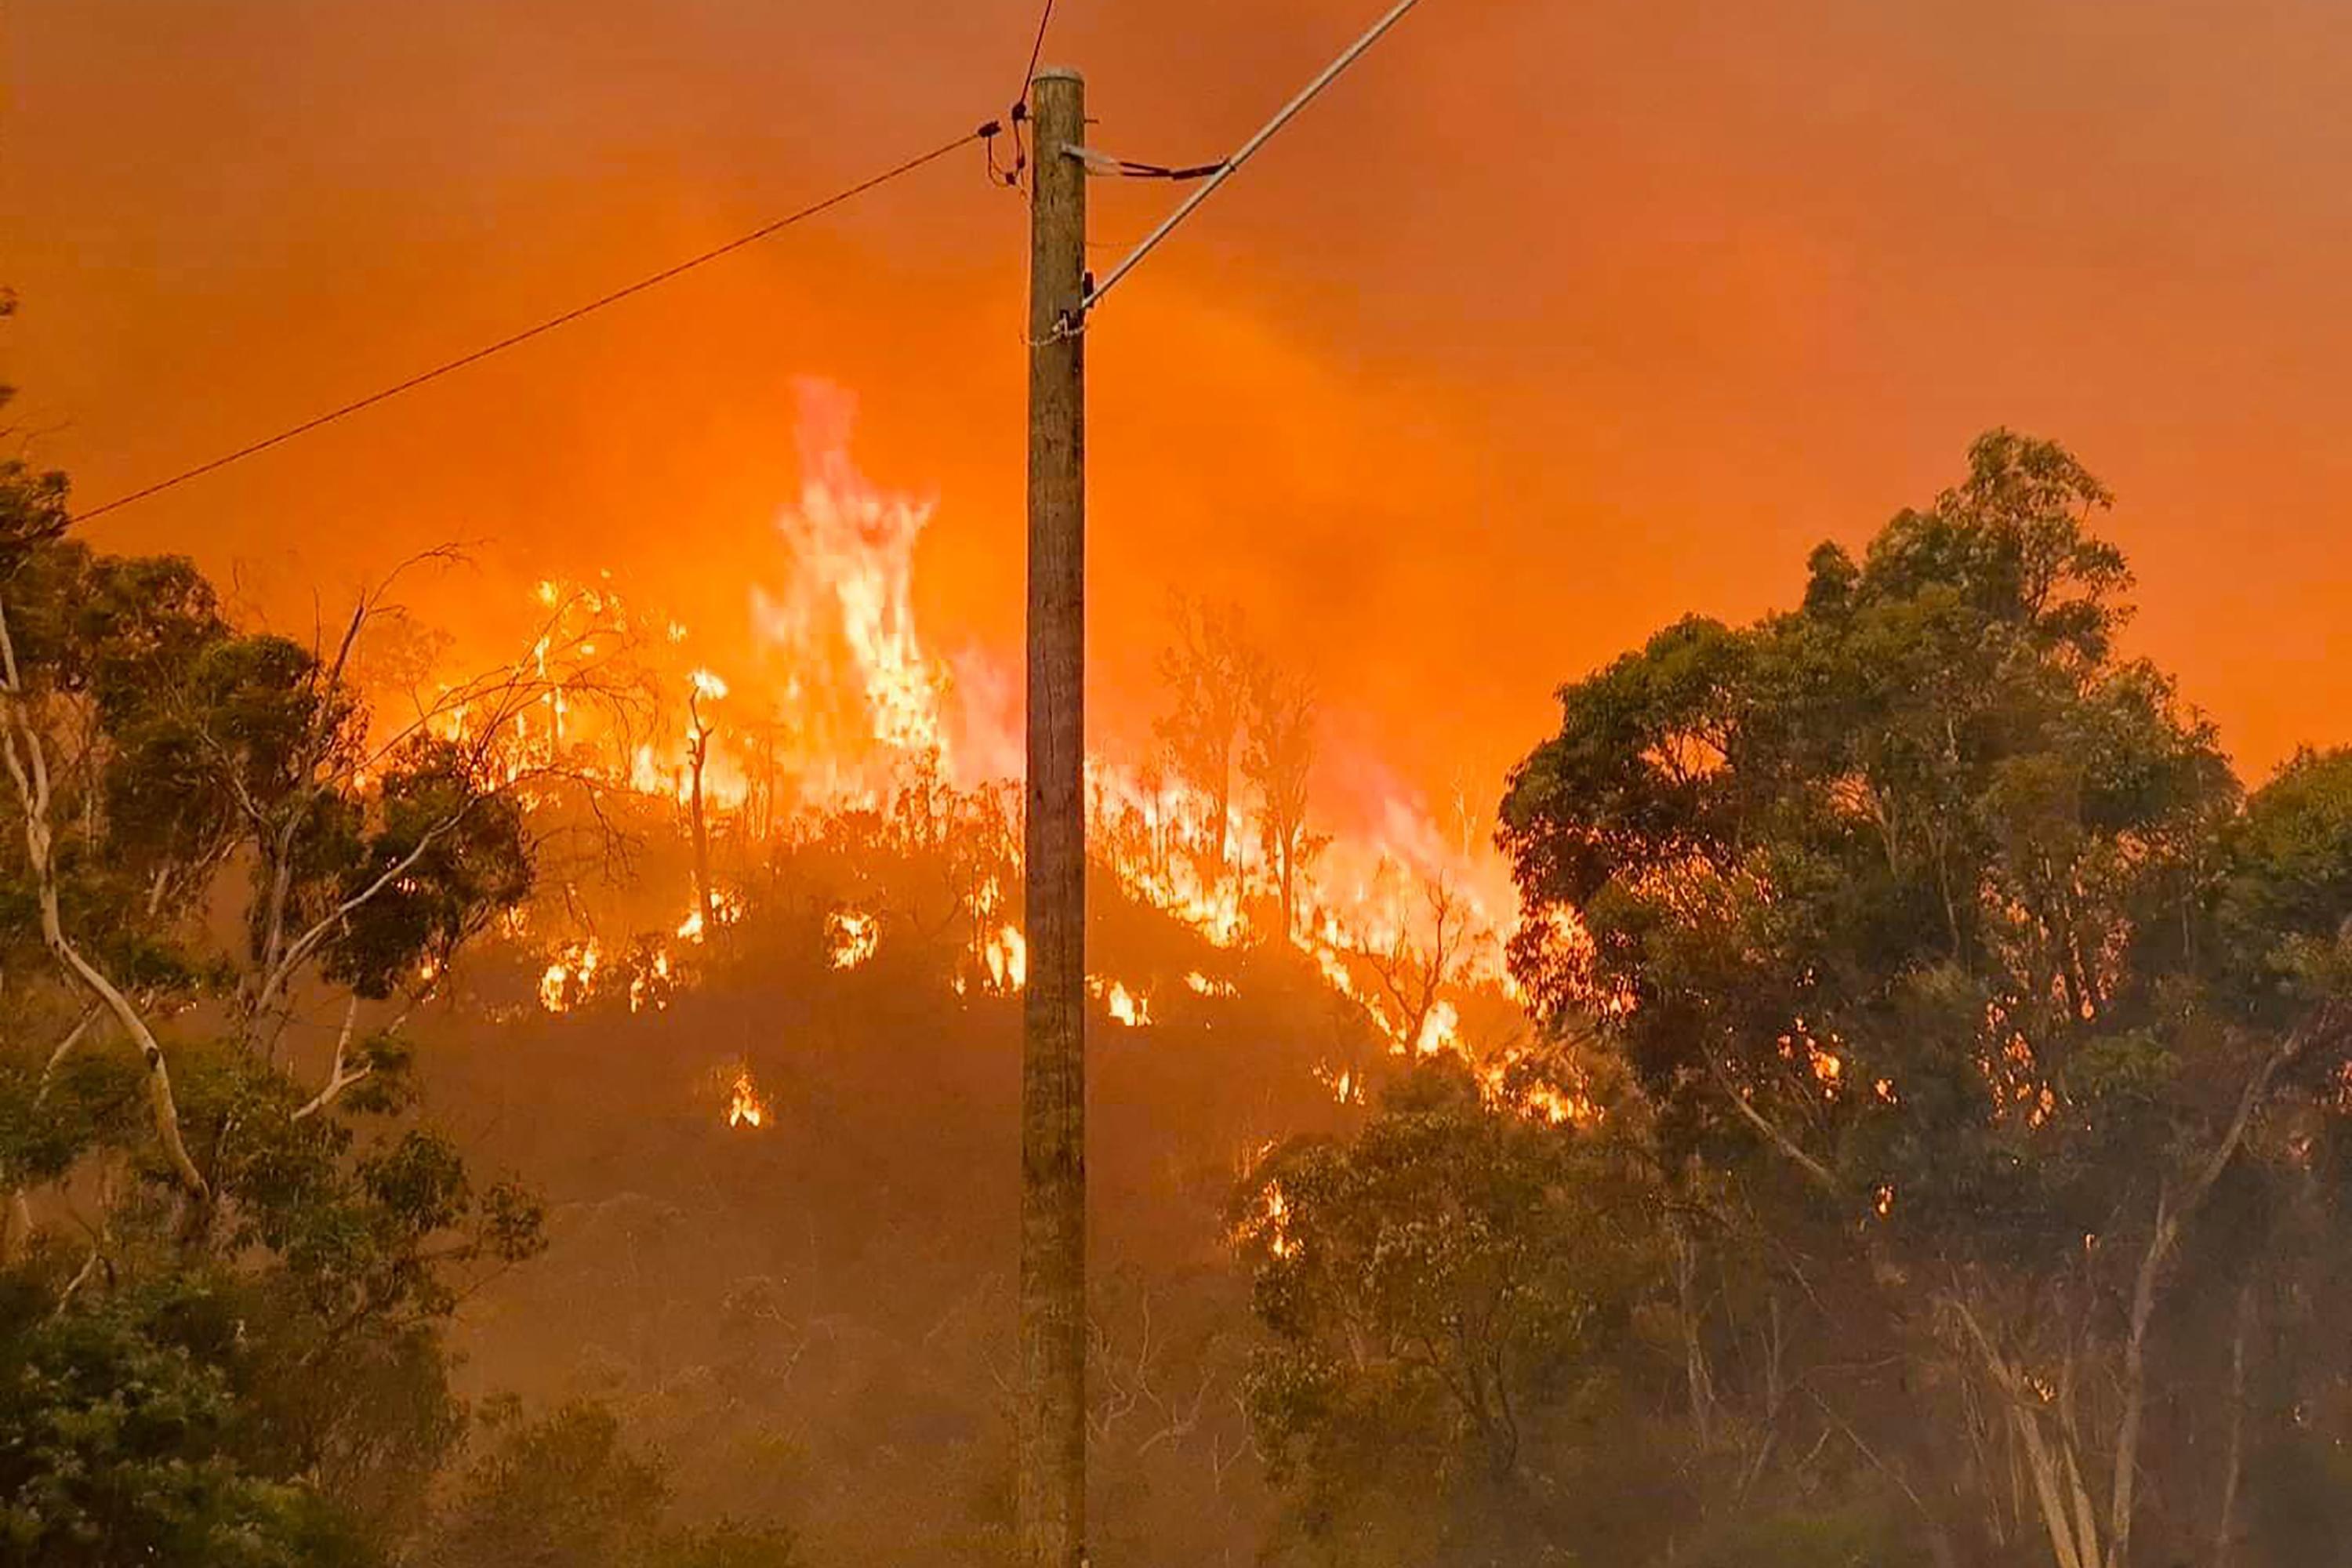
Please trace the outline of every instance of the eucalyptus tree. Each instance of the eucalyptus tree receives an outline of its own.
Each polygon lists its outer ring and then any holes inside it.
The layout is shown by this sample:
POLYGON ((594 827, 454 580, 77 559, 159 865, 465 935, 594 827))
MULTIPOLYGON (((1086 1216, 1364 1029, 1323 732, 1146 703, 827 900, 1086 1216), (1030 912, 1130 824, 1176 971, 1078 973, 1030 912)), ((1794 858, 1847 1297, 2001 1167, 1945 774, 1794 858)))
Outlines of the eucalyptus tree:
POLYGON ((2246 799, 2212 730, 2155 665, 2122 652, 2126 563, 2090 525, 2109 495, 2063 447, 1996 431, 1973 447, 1964 483, 1885 527, 1859 560, 1832 544, 1813 552, 1801 605, 1741 628, 1692 617, 1560 692, 1562 724, 1514 773, 1500 829, 1529 913, 1512 954, 1521 981, 1554 1017, 1593 1017, 1652 1102, 1664 1166, 1723 1180, 1792 1253, 1791 1287, 1899 1358, 1900 1375, 1845 1384, 1853 1433, 1902 1482, 1948 1562, 2038 1539, 2056 1568, 2114 1568, 2148 1557, 2134 1531, 2155 1518, 2167 1551, 2201 1550, 2220 1499, 2235 1496, 2242 1444, 2147 1446, 2151 1413, 2215 1353, 2193 1310, 2200 1282, 2239 1267, 2246 1240, 2299 1201, 2326 1204, 2323 1151, 2342 1134, 2352 1011, 2347 993, 2352 760, 2310 756, 2246 799), (1863 1288, 1820 1290, 1833 1271, 1863 1288))

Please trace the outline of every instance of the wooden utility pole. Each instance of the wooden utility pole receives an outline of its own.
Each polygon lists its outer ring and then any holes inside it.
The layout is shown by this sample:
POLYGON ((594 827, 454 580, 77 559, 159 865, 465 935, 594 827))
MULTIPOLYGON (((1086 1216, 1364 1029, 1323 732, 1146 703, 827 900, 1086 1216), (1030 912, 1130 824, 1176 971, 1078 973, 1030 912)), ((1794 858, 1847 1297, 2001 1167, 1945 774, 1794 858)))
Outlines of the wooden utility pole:
POLYGON ((1030 340, 1025 858, 1026 982, 1024 1037, 1023 1161, 1015 1524, 1020 1568, 1080 1568, 1085 1562, 1086 1442, 1085 910, 1086 846, 1084 770, 1084 336, 1086 169, 1064 150, 1084 144, 1084 79, 1069 69, 1049 68, 1034 76, 1030 340))

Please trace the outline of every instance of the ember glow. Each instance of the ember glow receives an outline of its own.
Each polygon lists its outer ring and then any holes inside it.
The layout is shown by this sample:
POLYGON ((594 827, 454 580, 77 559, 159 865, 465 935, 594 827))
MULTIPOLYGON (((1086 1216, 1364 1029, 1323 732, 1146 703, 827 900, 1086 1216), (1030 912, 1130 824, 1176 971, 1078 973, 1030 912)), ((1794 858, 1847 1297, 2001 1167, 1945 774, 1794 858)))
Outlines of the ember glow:
POLYGON ((565 945, 548 964, 541 977, 538 993, 542 1006, 550 1013, 561 1014, 572 1010, 592 993, 602 963, 602 945, 593 937, 565 945))
POLYGON ((628 999, 630 1012, 635 1013, 646 1011, 649 1007, 656 1012, 666 1009, 668 1002, 668 986, 673 977, 672 958, 667 950, 656 950, 644 969, 631 979, 628 999))
POLYGON ((990 987, 996 994, 1008 994, 1023 988, 1026 984, 1027 952, 1025 939, 1020 929, 1007 925, 998 929, 984 943, 983 955, 990 987))
POLYGON ((835 970, 853 969, 871 959, 878 949, 880 939, 879 921, 874 914, 847 909, 835 912, 827 918, 828 963, 835 970))
POLYGON ((1151 1022, 1149 994, 1132 990, 1120 981, 1090 975, 1087 982, 1088 993, 1102 1002, 1113 1021, 1129 1028, 1142 1027, 1151 1022))
POLYGON ((770 1113, 747 1066, 737 1072, 730 1087, 730 1099, 726 1117, 727 1126, 755 1131, 764 1126, 770 1113))
POLYGON ((1345 1068, 1335 1068, 1328 1063, 1318 1064, 1315 1073, 1317 1079, 1331 1091, 1336 1101, 1342 1105, 1362 1105, 1365 1101, 1365 1077, 1356 1069, 1345 1068))
POLYGON ((1459 1043, 1459 1011, 1452 1002, 1441 1000, 1433 1005, 1413 1045, 1415 1055, 1430 1056, 1455 1048, 1459 1043))
POLYGON ((1262 1188, 1255 1209, 1241 1225, 1235 1239, 1258 1241, 1276 1260, 1286 1260, 1299 1256, 1302 1245, 1292 1232, 1290 1201, 1279 1180, 1268 1180, 1262 1188))

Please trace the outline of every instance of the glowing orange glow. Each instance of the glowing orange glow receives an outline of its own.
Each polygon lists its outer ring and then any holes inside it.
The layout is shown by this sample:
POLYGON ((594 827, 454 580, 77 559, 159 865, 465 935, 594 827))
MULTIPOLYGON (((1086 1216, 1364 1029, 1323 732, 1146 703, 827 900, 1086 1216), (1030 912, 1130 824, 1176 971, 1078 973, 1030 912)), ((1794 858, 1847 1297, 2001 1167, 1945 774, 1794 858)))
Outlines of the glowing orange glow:
POLYGON ((878 949, 880 938, 879 921, 871 913, 851 910, 836 911, 827 917, 828 963, 835 971, 857 967, 872 958, 878 949))
POLYGON ((643 1012, 649 1005, 656 1012, 665 1010, 668 1005, 668 984, 672 978, 672 959, 666 948, 654 952, 647 965, 632 977, 628 996, 629 1008, 632 1013, 643 1012))
POLYGON ((1129 988, 1120 981, 1090 975, 1087 983, 1089 993, 1103 1002, 1113 1020, 1127 1027, 1139 1027, 1151 1023, 1149 994, 1129 988))
POLYGON ((1517 1103, 1524 1111, 1556 1126, 1567 1124, 1588 1125, 1598 1119, 1598 1110, 1587 1096, 1568 1094, 1552 1084, 1535 1084, 1522 1091, 1517 1103))
POLYGON ((1302 1244, 1292 1233, 1289 1199, 1278 1180, 1268 1180, 1262 1188, 1255 1211, 1240 1224, 1234 1239, 1261 1241, 1274 1258, 1284 1261, 1301 1255, 1302 1244))
POLYGON ((542 1007, 551 1014, 561 1014, 572 1010, 591 994, 602 962, 602 947, 593 937, 565 945, 541 973, 538 993, 542 1007))
POLYGON ((730 1088, 730 1101, 727 1112, 728 1126, 758 1130, 765 1124, 769 1114, 767 1105, 760 1094, 747 1066, 737 1072, 730 1088))
POLYGON ((1315 1068, 1314 1075, 1317 1080, 1330 1089, 1336 1101, 1342 1105, 1362 1105, 1365 1101, 1365 1080, 1362 1075, 1351 1068, 1334 1068, 1327 1063, 1320 1063, 1315 1068))
POLYGON ((1416 1055, 1425 1057, 1454 1048, 1459 1044, 1459 1011, 1451 1001, 1439 1000, 1431 1008, 1412 1046, 1416 1055))
MULTIPOLYGON (((712 915, 720 929, 731 924, 740 918, 743 908, 741 895, 721 889, 714 890, 712 897, 712 915)), ((675 934, 680 940, 698 944, 703 942, 710 933, 706 931, 702 910, 698 901, 678 922, 675 934)))
POLYGON ((1593 1127, 1602 1119, 1602 1111, 1578 1074, 1562 1075, 1560 1067, 1540 1068, 1530 1060, 1530 1048, 1523 1044, 1514 1044, 1494 1054, 1475 1068, 1483 1098, 1489 1107, 1555 1126, 1593 1127))
POLYGON ((984 946, 983 956, 992 990, 999 994, 1007 994, 1026 985, 1027 954, 1025 938, 1018 928, 1007 925, 1001 928, 990 937, 984 946))

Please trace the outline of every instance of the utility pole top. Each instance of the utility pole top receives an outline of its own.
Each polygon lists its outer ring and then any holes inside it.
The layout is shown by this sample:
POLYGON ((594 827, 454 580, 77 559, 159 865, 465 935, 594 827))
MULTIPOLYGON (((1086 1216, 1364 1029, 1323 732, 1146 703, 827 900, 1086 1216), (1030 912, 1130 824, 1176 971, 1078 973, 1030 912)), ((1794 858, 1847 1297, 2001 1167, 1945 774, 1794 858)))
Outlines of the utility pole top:
POLYGON ((1083 82, 1083 74, 1074 68, 1064 66, 1045 66, 1036 72, 1032 80, 1046 80, 1083 82))

